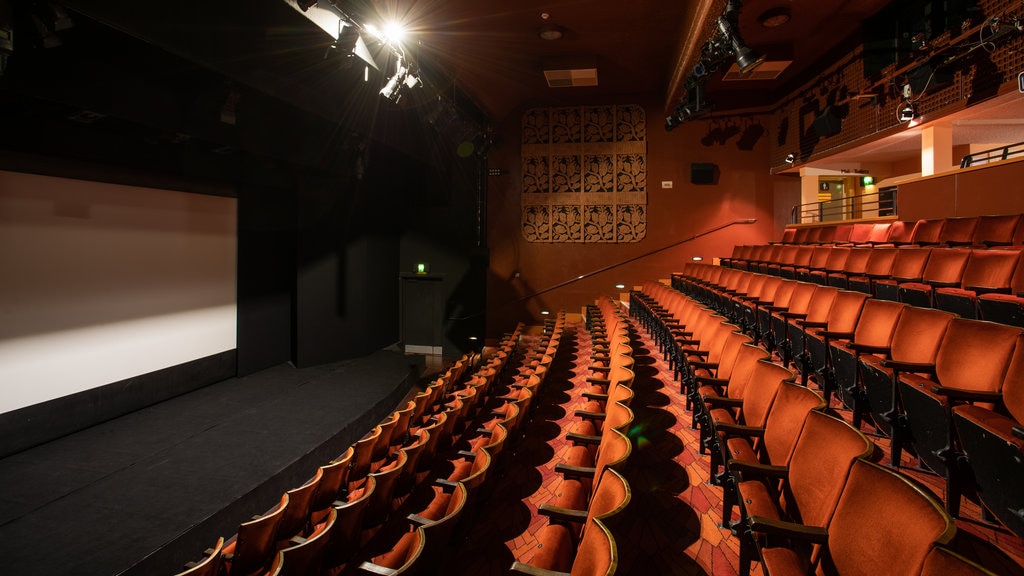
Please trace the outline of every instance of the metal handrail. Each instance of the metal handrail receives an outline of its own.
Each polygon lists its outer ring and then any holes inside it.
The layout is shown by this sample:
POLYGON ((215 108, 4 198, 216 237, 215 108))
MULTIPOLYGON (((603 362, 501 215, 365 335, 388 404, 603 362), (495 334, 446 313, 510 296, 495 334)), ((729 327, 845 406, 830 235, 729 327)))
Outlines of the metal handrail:
POLYGON ((978 152, 966 155, 962 158, 960 168, 967 168, 979 163, 983 164, 995 161, 1005 160, 1014 156, 1024 154, 1024 142, 1017 143, 978 152), (997 153, 994 158, 993 153, 997 153))
POLYGON ((877 217, 890 216, 897 214, 896 187, 883 188, 875 193, 858 195, 853 197, 794 205, 790 214, 790 223, 794 224, 863 219, 866 213, 872 213, 877 217))
MULTIPOLYGON (((686 238, 681 239, 672 243, 597 269, 539 290, 527 295, 506 302, 494 307, 496 308, 528 300, 595 275, 609 271, 621 266, 675 247, 732 226, 753 224, 757 222, 756 218, 736 220, 718 225, 686 238)), ((446 320, 467 320, 482 315, 483 311, 460 317, 450 317, 446 320)))

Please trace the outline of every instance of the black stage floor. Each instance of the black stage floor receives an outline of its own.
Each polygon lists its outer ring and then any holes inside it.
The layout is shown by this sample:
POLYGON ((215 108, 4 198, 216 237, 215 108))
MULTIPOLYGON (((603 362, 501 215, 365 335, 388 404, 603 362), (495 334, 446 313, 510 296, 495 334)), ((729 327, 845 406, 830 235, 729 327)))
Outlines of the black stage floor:
POLYGON ((0 459, 0 573, 14 575, 171 575, 181 570, 184 562, 196 559, 221 536, 232 536, 239 523, 271 508, 285 491, 299 485, 393 410, 423 372, 424 358, 382 350, 364 358, 306 369, 283 365, 207 387, 43 445, 0 459))

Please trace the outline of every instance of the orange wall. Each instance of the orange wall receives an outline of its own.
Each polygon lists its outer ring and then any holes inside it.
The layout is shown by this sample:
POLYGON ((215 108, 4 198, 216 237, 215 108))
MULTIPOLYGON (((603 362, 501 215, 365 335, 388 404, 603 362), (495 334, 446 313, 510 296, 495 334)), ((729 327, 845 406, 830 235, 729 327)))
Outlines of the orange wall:
POLYGON ((1016 160, 959 170, 941 175, 901 183, 898 188, 899 219, 910 221, 925 218, 938 218, 958 216, 976 216, 990 214, 1024 213, 1024 160, 1016 160))
POLYGON ((792 196, 793 179, 771 176, 768 167, 768 142, 773 136, 767 130, 751 151, 740 151, 736 145, 738 135, 719 145, 703 146, 701 140, 709 130, 707 122, 688 122, 667 133, 659 106, 656 102, 625 98, 620 101, 600 104, 643 104, 647 113, 647 170, 648 216, 646 238, 635 244, 551 244, 526 242, 520 231, 520 114, 516 115, 498 129, 502 139, 489 157, 489 167, 507 170, 507 175, 489 178, 488 205, 488 238, 490 253, 488 288, 488 334, 500 334, 519 320, 538 322, 540 310, 575 312, 601 294, 618 294, 613 285, 621 283, 629 287, 645 281, 666 277, 695 255, 709 260, 730 254, 735 244, 766 242, 780 237, 788 217, 791 199, 776 203, 776 189, 782 189, 785 197, 792 196), (720 176, 716 185, 690 184, 690 163, 711 161, 719 167, 720 176), (665 250, 658 250, 720 225, 742 219, 757 219, 755 224, 737 225, 665 250), (605 267, 638 257, 635 261, 596 274, 605 267), (662 181, 672 181, 672 189, 661 189, 662 181))

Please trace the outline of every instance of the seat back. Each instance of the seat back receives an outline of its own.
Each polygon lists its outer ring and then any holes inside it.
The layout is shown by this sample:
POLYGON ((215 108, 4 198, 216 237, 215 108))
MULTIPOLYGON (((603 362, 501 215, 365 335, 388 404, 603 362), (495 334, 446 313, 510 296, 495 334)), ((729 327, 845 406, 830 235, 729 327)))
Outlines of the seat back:
POLYGON ((841 332, 845 333, 854 332, 865 304, 868 299, 868 295, 860 292, 842 290, 837 292, 835 299, 827 318, 827 330, 834 332, 841 332))
POLYGON ((733 398, 742 398, 746 388, 759 362, 770 357, 768 353, 762 348, 749 343, 743 343, 740 349, 728 380, 727 396, 733 398))
POLYGON ((285 492, 276 506, 266 514, 256 519, 240 524, 235 541, 225 546, 224 553, 233 555, 230 563, 230 574, 248 574, 265 566, 270 563, 276 550, 274 545, 278 527, 288 505, 290 497, 285 492))
POLYGON ((860 432, 842 420, 822 413, 813 411, 808 413, 790 458, 788 480, 786 487, 787 512, 792 519, 806 525, 827 527, 840 497, 851 466, 856 459, 868 456, 873 448, 871 442, 860 432))
POLYGON ((866 223, 857 223, 852 225, 852 228, 848 240, 851 244, 861 244, 869 241, 874 225, 866 223))
POLYGON ((403 408, 396 410, 397 420, 393 430, 390 443, 393 447, 402 445, 406 442, 410 440, 410 428, 413 416, 417 407, 416 401, 409 401, 403 408))
POLYGON ((314 518, 324 515, 338 497, 343 487, 348 487, 349 465, 355 450, 350 446, 339 458, 328 464, 320 467, 321 477, 318 488, 310 506, 310 510, 314 521, 321 522, 323 518, 314 518))
POLYGON ((618 429, 606 429, 603 434, 598 450, 595 466, 594 479, 600 478, 606 467, 620 470, 628 460, 632 450, 632 446, 628 437, 618 429))
POLYGON ((964 289, 984 291, 1009 291, 1013 275, 1020 261, 1021 252, 1017 250, 972 250, 963 273, 961 285, 964 289))
POLYGON ((828 320, 839 291, 837 288, 828 286, 818 286, 813 292, 807 307, 805 320, 809 322, 825 322, 828 320))
POLYGON ((365 435, 353 445, 354 450, 354 454, 350 464, 351 468, 349 475, 350 481, 360 479, 366 476, 370 471, 370 467, 375 445, 381 434, 381 426, 375 426, 372 430, 365 435))
POLYGON ((954 217, 952 218, 947 218, 943 226, 940 236, 941 242, 949 246, 966 246, 972 244, 976 229, 979 221, 978 217, 954 217))
POLYGON ((911 243, 922 246, 929 245, 936 245, 942 242, 942 230, 945 223, 945 219, 940 218, 936 219, 919 219, 916 223, 911 234, 911 243))
POLYGON ((744 393, 740 415, 743 424, 758 427, 763 427, 776 396, 781 383, 785 381, 792 381, 795 377, 793 373, 779 365, 766 360, 759 360, 755 367, 744 393))
POLYGON ((888 277, 892 271, 897 254, 901 251, 895 248, 873 248, 870 251, 865 271, 866 274, 872 277, 888 277))
POLYGON ((816 392, 806 387, 791 382, 783 381, 780 386, 766 421, 762 449, 762 457, 765 462, 774 465, 783 465, 787 464, 809 412, 823 410, 826 405, 824 399, 816 392))
POLYGON ((462 515, 468 500, 468 491, 462 482, 455 485, 443 514, 440 518, 419 525, 424 537, 424 545, 419 562, 430 570, 438 571, 443 559, 443 555, 448 546, 453 532, 462 515))
POLYGON ((598 518, 592 518, 587 522, 570 571, 570 576, 611 576, 617 570, 618 556, 615 540, 610 530, 598 518))
POLYGON ((1024 424, 1024 339, 1019 339, 1013 357, 1008 368, 1002 387, 1002 394, 1003 404, 1009 414, 1019 423, 1024 424))
POLYGON ((943 338, 954 315, 947 312, 924 308, 906 307, 901 314, 894 330, 890 354, 893 360, 913 363, 930 364, 934 362, 943 338))
POLYGON ((337 510, 332 508, 324 522, 315 527, 314 531, 301 543, 284 548, 280 551, 283 557, 281 576, 302 576, 319 573, 324 560, 327 546, 337 519, 337 510))
POLYGON ((303 485, 288 491, 289 502, 278 526, 276 538, 278 542, 286 541, 304 530, 309 519, 312 504, 323 475, 323 470, 319 467, 313 477, 303 485))
POLYGON ((914 227, 907 222, 903 221, 894 221, 890 223, 889 233, 886 238, 886 242, 896 245, 901 245, 911 243, 914 227))
POLYGON ((973 237, 973 244, 980 246, 1008 246, 1013 244, 1014 234, 1023 216, 1019 213, 1006 215, 985 215, 980 217, 973 237))
POLYGON ((365 518, 367 508, 376 489, 376 479, 370 475, 356 494, 351 494, 348 501, 336 507, 337 517, 329 545, 331 556, 343 561, 351 556, 360 546, 360 537, 365 518))
POLYGON ((872 225, 871 230, 867 239, 867 243, 877 244, 891 241, 890 236, 892 233, 892 223, 876 223, 872 225))
POLYGON ((1021 336, 1021 328, 977 320, 954 318, 950 323, 936 355, 936 378, 943 387, 977 391, 1000 392, 1012 356, 1021 336))
POLYGON ((832 249, 830 246, 815 246, 812 251, 807 267, 810 269, 825 269, 827 263, 832 249))
POLYGON ((922 281, 930 283, 938 283, 959 286, 971 251, 960 249, 932 249, 922 275, 922 281))
POLYGON ((851 253, 851 248, 836 246, 830 249, 825 265, 825 270, 828 272, 838 272, 843 270, 851 253))
POLYGON ((364 526, 376 526, 383 523, 393 509, 393 499, 397 482, 408 458, 404 452, 399 451, 396 456, 387 463, 379 468, 376 472, 370 474, 376 481, 376 487, 370 498, 364 521, 364 526))
POLYGON ((847 257, 842 270, 847 276, 863 274, 867 272, 868 262, 874 249, 870 248, 851 248, 847 257))
POLYGON ((897 472, 863 460, 856 460, 850 469, 849 476, 828 529, 827 553, 821 558, 824 574, 919 574, 924 566, 925 559, 936 543, 943 544, 949 543, 956 531, 953 521, 936 500, 897 472))
POLYGON ((930 248, 905 248, 896 250, 892 268, 889 274, 893 280, 900 281, 915 281, 922 278, 929 258, 933 250, 930 248))
POLYGON ((854 331, 853 341, 868 346, 887 347, 891 345, 897 323, 906 305, 896 302, 873 299, 867 299, 864 303, 854 331))

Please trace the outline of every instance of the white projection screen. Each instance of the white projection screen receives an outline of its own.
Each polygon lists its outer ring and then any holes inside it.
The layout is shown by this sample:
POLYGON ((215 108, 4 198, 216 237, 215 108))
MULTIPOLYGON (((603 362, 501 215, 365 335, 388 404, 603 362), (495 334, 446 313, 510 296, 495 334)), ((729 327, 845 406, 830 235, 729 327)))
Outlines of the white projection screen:
POLYGON ((234 349, 236 345, 236 295, 237 199, 198 194, 0 171, 0 414, 234 349))

